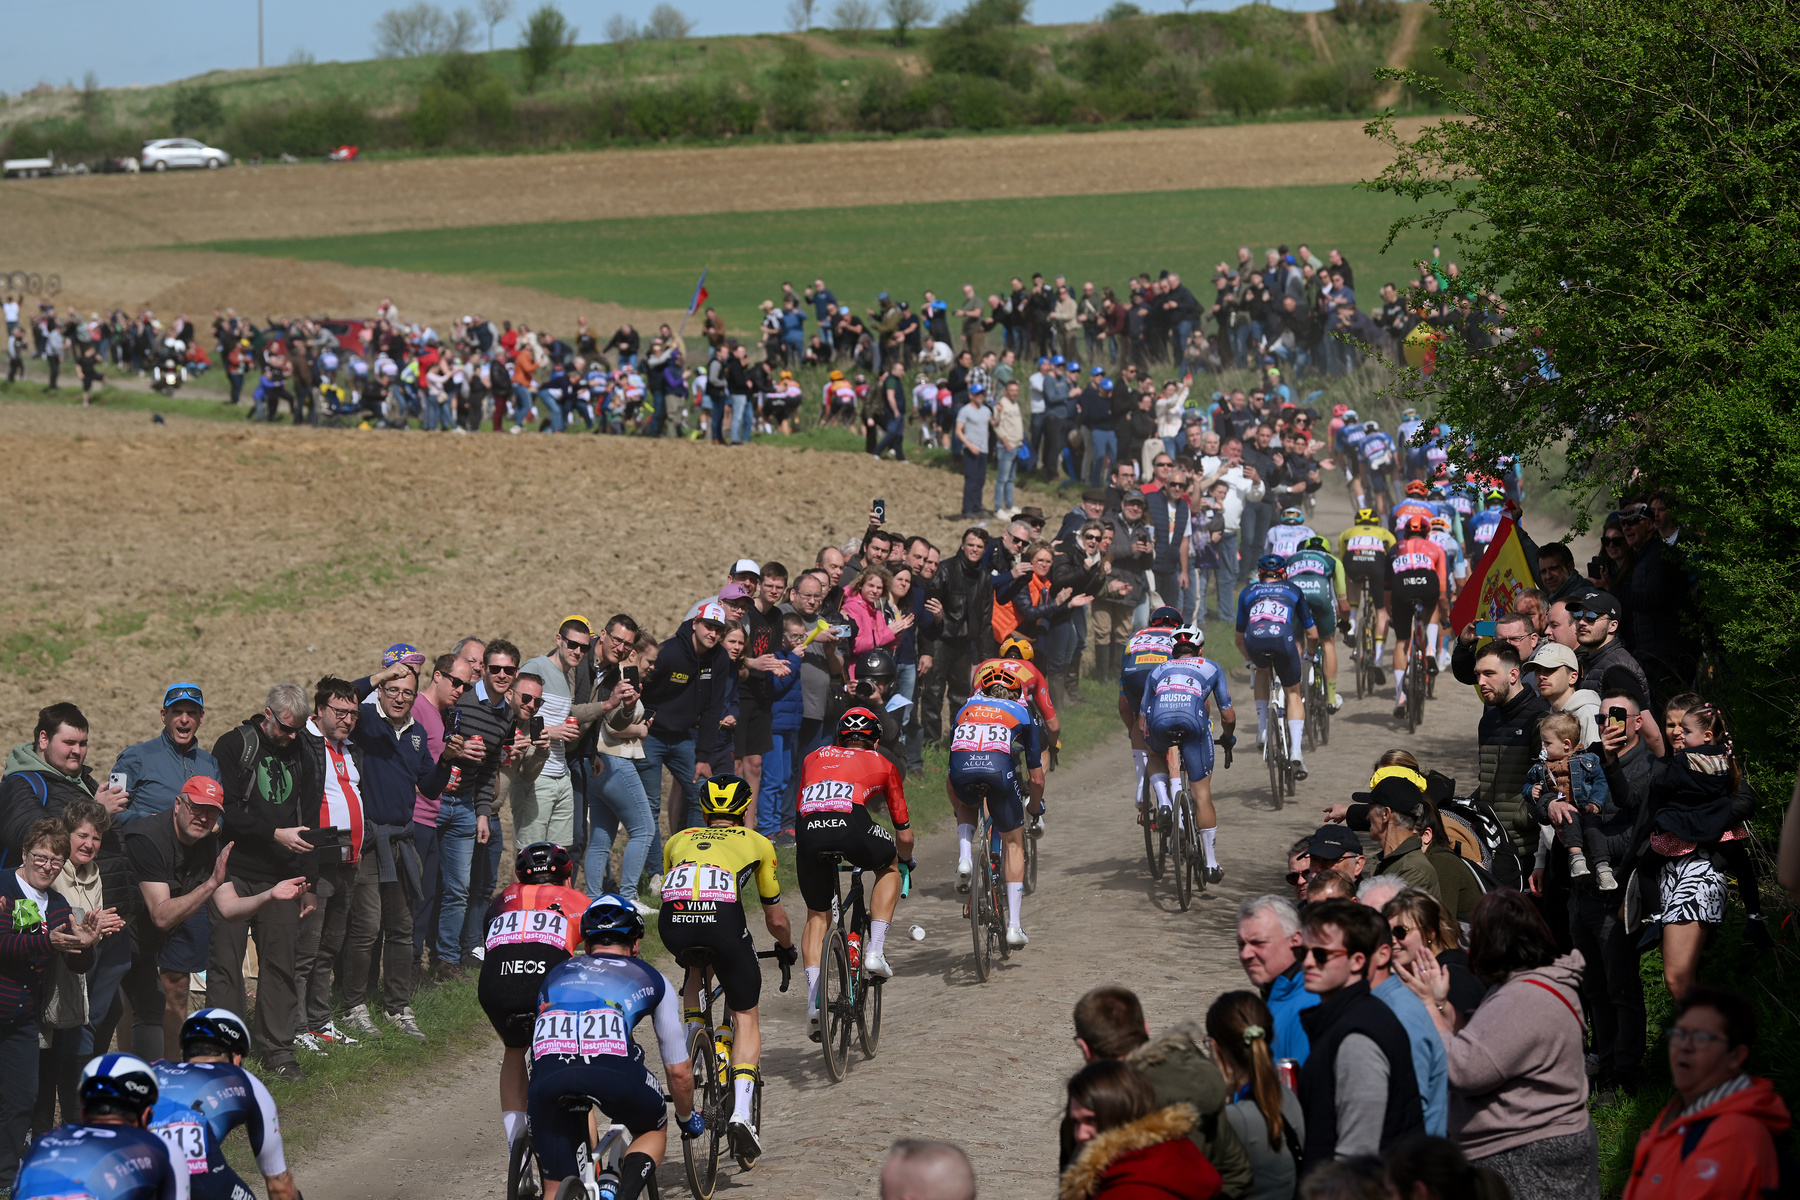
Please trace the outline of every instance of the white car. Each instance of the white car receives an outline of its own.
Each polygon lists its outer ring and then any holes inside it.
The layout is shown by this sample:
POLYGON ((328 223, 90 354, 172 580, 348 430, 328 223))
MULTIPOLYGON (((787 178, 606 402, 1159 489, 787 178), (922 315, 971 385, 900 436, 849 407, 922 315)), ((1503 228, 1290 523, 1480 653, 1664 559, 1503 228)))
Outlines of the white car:
POLYGON ((197 140, 185 138, 168 138, 147 141, 140 152, 139 158, 142 170, 166 171, 171 168, 189 167, 215 169, 230 163, 231 157, 227 151, 208 146, 197 140))

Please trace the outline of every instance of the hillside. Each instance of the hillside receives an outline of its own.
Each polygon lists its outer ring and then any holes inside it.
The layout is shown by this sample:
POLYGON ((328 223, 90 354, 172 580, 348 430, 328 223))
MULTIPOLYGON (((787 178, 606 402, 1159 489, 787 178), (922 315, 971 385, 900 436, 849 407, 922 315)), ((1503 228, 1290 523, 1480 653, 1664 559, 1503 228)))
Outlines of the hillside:
POLYGON ((1371 78, 1382 65, 1436 66, 1437 20, 1423 3, 1342 0, 1334 13, 1293 13, 1254 3, 1228 12, 1143 14, 1124 2, 1090 25, 1025 25, 1005 0, 973 0, 968 7, 899 43, 891 31, 651 40, 572 46, 556 68, 530 88, 521 51, 299 65, 212 73, 158 87, 33 92, 0 105, 0 133, 9 156, 53 151, 69 161, 131 154, 146 137, 186 134, 208 139, 243 157, 316 156, 342 141, 398 154, 462 150, 546 150, 649 142, 922 134, 1036 126, 1071 128, 1124 123, 1226 122, 1274 116, 1361 113, 1410 98, 1371 78))

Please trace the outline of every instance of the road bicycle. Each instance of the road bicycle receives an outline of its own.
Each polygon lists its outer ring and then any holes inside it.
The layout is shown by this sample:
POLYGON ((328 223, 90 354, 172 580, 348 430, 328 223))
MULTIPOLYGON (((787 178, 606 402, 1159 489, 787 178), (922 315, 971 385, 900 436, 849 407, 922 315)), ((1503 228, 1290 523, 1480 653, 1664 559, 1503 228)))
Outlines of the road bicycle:
MULTIPOLYGON (((688 1028, 688 1046, 695 1087, 694 1106, 705 1119, 705 1131, 697 1137, 683 1137, 682 1146, 688 1184, 698 1200, 710 1200, 717 1185, 719 1161, 734 1103, 730 1056, 734 1037, 729 1011, 719 1023, 713 1021, 714 1006, 724 995, 723 985, 714 980, 712 969, 716 956, 710 947, 690 947, 676 956, 677 965, 703 973, 700 992, 702 1023, 688 1028)), ((750 1121, 758 1131, 762 1131, 761 1102, 763 1084, 759 1074, 752 1095, 750 1121)), ((791 976, 791 965, 781 961, 781 992, 788 992, 791 976)), ((740 1171, 750 1171, 755 1164, 733 1154, 740 1171)), ((780 959, 776 950, 758 952, 757 959, 780 959)))
POLYGON ((973 869, 965 911, 970 923, 977 981, 985 982, 989 977, 996 948, 1003 960, 1010 958, 1011 948, 1006 939, 1003 853, 998 832, 993 829, 988 810, 993 794, 992 784, 977 783, 972 786, 969 802, 978 809, 973 844, 973 869))
POLYGON ((1403 687, 1406 695, 1405 714, 1409 735, 1422 723, 1424 703, 1433 684, 1430 666, 1428 662, 1425 605, 1415 600, 1413 624, 1408 644, 1403 687))
MULTIPOLYGON (((1193 782, 1187 775, 1180 751, 1181 744, 1189 735, 1182 729, 1172 729, 1169 734, 1173 743, 1165 753, 1164 765, 1176 789, 1171 799, 1170 830, 1159 835, 1170 858, 1178 906, 1183 912, 1188 910, 1196 893, 1204 893, 1207 883, 1200 829, 1197 820, 1197 803, 1193 794, 1193 782)), ((1225 749, 1225 768, 1230 768, 1232 749, 1228 745, 1225 749)), ((1210 729, 1196 736, 1212 737, 1210 729)), ((1152 816, 1152 821, 1160 827, 1162 821, 1152 816)))
MULTIPOLYGON (((856 1035, 866 1059, 875 1057, 879 1047, 884 977, 870 973, 862 955, 870 937, 871 919, 862 888, 863 868, 845 864, 837 854, 827 854, 834 860, 839 874, 849 873, 851 880, 847 894, 833 897, 832 923, 822 948, 819 984, 819 1040, 823 1050, 827 1075, 834 1082, 840 1082, 847 1076, 852 1032, 856 1035)), ((903 896, 910 887, 910 873, 903 874, 903 896)))
POLYGON ((1149 782, 1150 773, 1147 768, 1137 798, 1138 820, 1143 832, 1148 869, 1153 880, 1162 878, 1169 851, 1171 830, 1164 829, 1156 816, 1156 808, 1149 782))
POLYGON ((1285 797, 1293 795, 1296 787, 1295 769, 1288 741, 1288 733, 1285 715, 1285 690, 1280 685, 1279 679, 1272 679, 1271 684, 1271 697, 1268 703, 1268 728, 1264 748, 1264 757, 1268 767, 1271 792, 1275 810, 1280 812, 1285 797))
MULTIPOLYGON (((584 1141, 576 1148, 577 1173, 561 1180, 552 1200, 599 1200, 603 1186, 616 1186, 621 1161, 632 1138, 626 1127, 603 1117, 599 1100, 588 1095, 572 1094, 558 1097, 558 1105, 568 1111, 586 1115, 594 1132, 592 1143, 584 1141)), ((643 1194, 653 1200, 660 1200, 660 1190, 653 1172, 643 1194)), ((515 1147, 515 1155, 522 1144, 526 1146, 525 1154, 530 1154, 527 1137, 522 1135, 515 1147)), ((509 1200, 512 1196, 512 1173, 509 1169, 509 1200)))
POLYGON ((1323 656, 1324 642, 1322 638, 1314 642, 1304 660, 1306 672, 1304 695, 1305 721, 1303 732, 1307 750, 1311 751, 1328 744, 1330 716, 1323 656))
POLYGON ((1375 607, 1371 585, 1364 581, 1355 620, 1352 648, 1356 669, 1357 696, 1359 700, 1373 694, 1377 685, 1376 676, 1380 646, 1375 637, 1375 607))

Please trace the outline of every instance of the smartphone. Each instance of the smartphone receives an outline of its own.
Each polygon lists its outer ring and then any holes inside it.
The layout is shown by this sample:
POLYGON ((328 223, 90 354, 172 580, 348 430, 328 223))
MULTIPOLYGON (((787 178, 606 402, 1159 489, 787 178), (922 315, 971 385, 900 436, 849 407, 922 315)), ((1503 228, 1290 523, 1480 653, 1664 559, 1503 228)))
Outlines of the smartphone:
POLYGON ((108 786, 123 791, 128 790, 128 776, 123 772, 114 771, 109 775, 108 786))
POLYGON ((886 511, 885 500, 881 498, 877 498, 873 500, 872 505, 877 521, 885 524, 886 511))
POLYGON ((841 640, 852 636, 854 632, 854 628, 849 624, 840 624, 831 626, 831 630, 834 637, 841 640))
POLYGON ((1607 724, 1622 727, 1628 722, 1628 711, 1621 706, 1614 706, 1607 709, 1607 724))
POLYGON ((529 719, 528 728, 528 736, 534 741, 543 735, 544 727, 544 718, 540 715, 535 715, 529 719))
POLYGON ((452 707, 449 714, 448 732, 450 736, 460 736, 460 711, 452 707))
POLYGON ((640 684, 639 668, 633 664, 629 664, 622 668, 621 675, 624 682, 629 684, 634 688, 638 688, 640 684))
POLYGON ((1476 621, 1473 628, 1477 636, 1495 637, 1497 633, 1497 622, 1492 620, 1476 621))

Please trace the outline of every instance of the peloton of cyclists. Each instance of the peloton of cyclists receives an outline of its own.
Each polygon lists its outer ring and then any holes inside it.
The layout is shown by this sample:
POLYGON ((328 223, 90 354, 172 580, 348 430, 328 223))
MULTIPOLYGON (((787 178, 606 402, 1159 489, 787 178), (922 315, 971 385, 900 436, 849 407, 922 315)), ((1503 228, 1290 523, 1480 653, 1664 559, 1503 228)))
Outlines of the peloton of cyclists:
POLYGON ((1280 557, 1285 559, 1294 554, 1303 543, 1315 535, 1314 531, 1305 524, 1305 513, 1300 507, 1288 507, 1281 511, 1278 522, 1270 528, 1265 538, 1263 553, 1280 557))
POLYGON ((1208 883, 1217 883, 1224 877, 1216 851, 1217 817, 1211 793, 1214 745, 1207 708, 1209 697, 1217 702, 1221 719, 1223 745, 1235 745, 1235 718, 1222 664, 1203 658, 1204 631, 1196 625, 1175 629, 1169 660, 1150 668, 1143 682, 1140 721, 1148 748, 1155 756, 1150 766, 1149 782, 1156 799, 1158 830, 1166 835, 1171 828, 1173 810, 1167 761, 1168 748, 1179 743, 1182 762, 1195 804, 1195 819, 1200 832, 1208 883))
POLYGON ((12 1200, 187 1200, 191 1196, 189 1166, 167 1142, 146 1128, 160 1091, 151 1065, 132 1055, 111 1053, 93 1058, 84 1069, 78 1092, 81 1105, 80 1120, 51 1129, 34 1142, 21 1164, 11 1192, 12 1200))
POLYGON ((796 876, 807 914, 801 945, 808 991, 809 1037, 819 1041, 819 982, 821 953, 837 891, 837 865, 831 855, 876 874, 870 901, 870 938, 860 955, 869 972, 887 978, 894 974, 884 955, 885 940, 901 891, 900 863, 911 866, 915 841, 909 822, 901 770, 877 749, 880 725, 876 713, 859 705, 848 709, 838 721, 835 742, 812 752, 803 760, 797 799, 796 876), (892 835, 870 817, 869 804, 884 803, 895 827, 892 835))
POLYGON ((668 1111, 661 1085, 644 1064, 644 1052, 633 1037, 636 1025, 650 1015, 680 1128, 687 1137, 704 1133, 704 1117, 693 1108, 694 1083, 676 989, 661 973, 636 956, 645 928, 644 918, 626 896, 608 892, 595 899, 580 916, 579 931, 587 952, 554 966, 540 987, 531 1044, 534 1061, 528 1096, 529 1125, 543 1180, 561 1180, 577 1173, 577 1147, 590 1142, 587 1110, 562 1103, 566 1097, 589 1097, 630 1136, 616 1179, 600 1179, 598 1200, 636 1200, 661 1161, 667 1146, 668 1111))
POLYGON ((537 842, 520 848, 515 857, 515 881, 490 903, 485 915, 484 950, 476 997, 504 1046, 499 1085, 503 1125, 509 1152, 527 1126, 528 1078, 526 1056, 532 1045, 539 990, 552 969, 582 952, 580 917, 590 903, 585 893, 568 886, 574 862, 567 849, 552 842, 537 842))
POLYGON ((299 1189, 287 1165, 276 1106, 264 1083, 242 1065, 252 1043, 248 1028, 238 1015, 222 1007, 199 1010, 184 1021, 177 1037, 183 1061, 153 1063, 159 1094, 147 1127, 169 1146, 178 1170, 186 1170, 194 1200, 254 1200, 254 1193, 226 1161, 222 1146, 230 1131, 242 1125, 265 1182, 269 1200, 299 1200, 299 1189))
POLYGON ((748 921, 747 904, 753 884, 767 930, 777 941, 777 959, 791 966, 798 958, 776 875, 776 853, 768 838, 742 824, 755 796, 746 779, 723 773, 707 780, 699 806, 707 824, 670 835, 664 850, 662 902, 657 925, 663 944, 686 969, 682 995, 684 1023, 694 1025, 704 1021, 700 995, 704 971, 687 954, 693 950, 710 951, 710 968, 723 987, 726 1005, 732 1015, 731 1078, 733 1085, 733 1109, 726 1131, 733 1154, 751 1165, 761 1155, 759 1132, 751 1120, 751 1107, 759 1075, 761 1043, 759 1009, 761 974, 748 921))
POLYGON ((1270 672, 1274 672, 1284 692, 1290 758, 1296 781, 1307 778, 1301 747, 1304 719, 1302 655, 1298 644, 1302 639, 1316 640, 1319 635, 1309 602, 1296 586, 1287 580, 1285 559, 1267 554, 1257 561, 1257 582, 1241 591, 1236 622, 1236 644, 1254 671, 1254 692, 1257 706, 1259 750, 1265 748, 1268 734, 1270 672))
POLYGON ((992 827, 1001 838, 1008 913, 1007 942, 1012 948, 1023 948, 1029 940, 1022 927, 1024 872, 1024 828, 1027 810, 1018 770, 1021 756, 1028 774, 1031 814, 1041 816, 1044 779, 1041 749, 1030 713, 1021 702, 1020 678, 1000 664, 990 664, 976 677, 976 693, 959 710, 952 735, 946 788, 957 822, 959 852, 957 891, 967 892, 974 868, 973 853, 989 853, 989 846, 973 847, 979 807, 985 802, 992 827))

